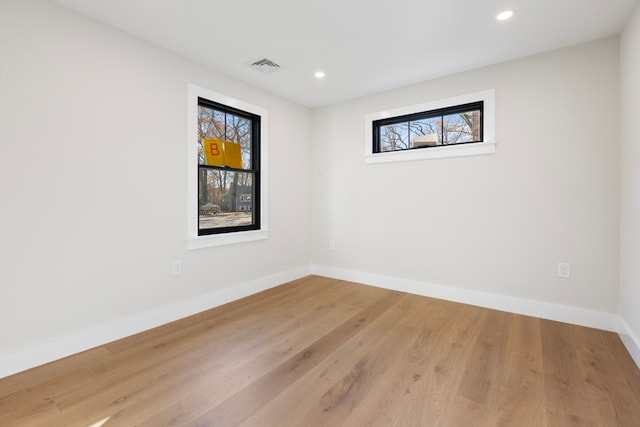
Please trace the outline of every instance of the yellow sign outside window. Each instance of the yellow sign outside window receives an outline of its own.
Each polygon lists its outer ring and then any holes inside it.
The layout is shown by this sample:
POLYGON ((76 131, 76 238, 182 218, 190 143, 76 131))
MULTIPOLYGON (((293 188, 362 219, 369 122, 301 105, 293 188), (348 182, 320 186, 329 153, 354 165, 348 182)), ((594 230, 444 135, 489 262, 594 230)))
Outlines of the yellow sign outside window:
POLYGON ((242 167, 241 149, 240 144, 228 141, 223 141, 219 139, 211 138, 203 138, 203 147, 207 165, 212 166, 227 166, 233 168, 241 169, 242 167))
POLYGON ((225 160, 225 165, 233 168, 242 169, 241 147, 240 144, 228 141, 225 141, 223 145, 224 146, 225 160))

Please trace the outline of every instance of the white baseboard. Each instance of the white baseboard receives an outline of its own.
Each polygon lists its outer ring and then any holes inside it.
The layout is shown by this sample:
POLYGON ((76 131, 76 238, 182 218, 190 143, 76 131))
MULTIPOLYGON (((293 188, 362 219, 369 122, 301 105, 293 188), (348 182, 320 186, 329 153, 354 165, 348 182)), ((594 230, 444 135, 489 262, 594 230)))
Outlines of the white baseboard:
POLYGON ((7 376, 98 346, 198 313, 308 275, 310 271, 309 267, 301 267, 243 283, 232 287, 217 290, 197 297, 122 318, 26 348, 0 355, 0 378, 7 376))
POLYGON ((640 339, 618 314, 603 312, 576 307, 490 293, 425 282, 325 266, 313 265, 310 273, 344 280, 430 297, 525 315, 609 331, 617 333, 630 354, 636 365, 640 368, 640 339))
POLYGON ((624 320, 625 319, 620 319, 620 330, 619 334, 622 341, 633 359, 638 367, 640 368, 640 338, 635 334, 624 320))
POLYGON ((640 367, 640 341, 624 321, 614 314, 568 306, 525 299, 424 282, 331 267, 314 265, 309 267, 301 267, 212 292, 197 297, 122 318, 26 348, 0 355, 0 378, 7 376, 159 326, 221 305, 311 274, 315 274, 425 296, 574 324, 617 332, 637 365, 640 367))
POLYGON ((315 265, 311 267, 311 273, 320 275, 419 295, 520 314, 584 326, 615 332, 619 332, 620 324, 619 316, 615 314, 569 306, 544 302, 450 286, 350 270, 331 267, 315 265))

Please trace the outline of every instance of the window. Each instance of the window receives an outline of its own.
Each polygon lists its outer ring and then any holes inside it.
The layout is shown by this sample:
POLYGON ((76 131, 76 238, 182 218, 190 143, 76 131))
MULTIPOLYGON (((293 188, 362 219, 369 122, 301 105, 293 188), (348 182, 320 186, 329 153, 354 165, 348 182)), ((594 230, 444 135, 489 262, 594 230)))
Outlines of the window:
POLYGON ((260 116, 236 109, 199 97, 198 106, 198 235, 204 235, 258 229, 260 224, 260 209, 251 206, 252 196, 260 191, 259 159, 260 133, 260 116))
POLYGON ((493 89, 481 92, 459 96, 417 105, 369 114, 365 117, 365 163, 376 163, 473 155, 495 153, 494 129, 495 110, 493 89))
POLYGON ((373 152, 377 153, 382 152, 412 149, 420 149, 455 144, 482 142, 482 123, 483 101, 473 103, 417 113, 373 121, 373 152))
POLYGON ((189 234, 188 249, 249 241, 267 238, 265 189, 266 183, 266 155, 266 110, 238 100, 189 84, 189 139, 188 220, 189 234))

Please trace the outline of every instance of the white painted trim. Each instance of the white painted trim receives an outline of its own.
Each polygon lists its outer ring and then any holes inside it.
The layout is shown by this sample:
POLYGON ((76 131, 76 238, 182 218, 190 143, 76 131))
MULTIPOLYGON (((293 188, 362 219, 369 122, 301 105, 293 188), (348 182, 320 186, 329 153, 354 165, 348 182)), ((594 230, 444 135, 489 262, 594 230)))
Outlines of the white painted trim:
POLYGON ((350 270, 331 267, 314 265, 311 269, 312 274, 320 275, 414 294, 504 311, 600 329, 615 332, 619 332, 619 318, 616 314, 557 304, 520 298, 444 285, 350 270))
POLYGON ((366 164, 375 164, 405 161, 422 160, 446 158, 494 154, 496 150, 497 141, 487 141, 479 143, 460 144, 432 147, 416 150, 406 150, 381 153, 377 153, 370 155, 366 155, 365 160, 366 164))
POLYGON ((620 320, 620 330, 619 335, 622 341, 625 346, 638 367, 640 369, 640 338, 636 335, 622 317, 620 320))
POLYGON ((489 89, 483 91, 442 99, 414 105, 371 113, 365 115, 365 163, 371 164, 418 160, 434 159, 467 156, 493 154, 496 150, 495 123, 495 89, 489 89), (470 103, 479 101, 484 101, 483 122, 483 138, 485 142, 432 147, 420 149, 378 153, 373 153, 373 122, 377 120, 443 108, 470 103))
POLYGON ((215 291, 186 300, 180 301, 170 305, 135 314, 96 326, 16 351, 0 354, 0 378, 114 341, 201 312, 250 295, 308 275, 310 271, 308 266, 304 266, 215 291))
POLYGON ((214 235, 200 236, 187 239, 187 250, 226 245, 248 242, 259 240, 263 240, 268 238, 269 230, 263 229, 265 230, 256 230, 214 235))
POLYGON ((186 246, 187 250, 240 243, 268 239, 268 147, 268 109, 189 83, 187 90, 187 141, 186 145, 187 153, 187 233, 186 246), (259 230, 202 236, 198 236, 198 200, 197 191, 198 187, 197 146, 197 119, 198 97, 205 98, 261 117, 260 132, 260 212, 261 218, 259 230))

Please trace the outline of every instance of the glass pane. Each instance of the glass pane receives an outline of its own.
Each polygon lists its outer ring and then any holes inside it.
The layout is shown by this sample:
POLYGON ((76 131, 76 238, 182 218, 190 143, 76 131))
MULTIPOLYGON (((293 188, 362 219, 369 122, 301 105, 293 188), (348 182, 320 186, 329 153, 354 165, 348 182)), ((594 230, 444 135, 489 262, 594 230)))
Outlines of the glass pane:
POLYGON ((230 114, 226 114, 226 140, 240 145, 240 149, 242 158, 242 169, 252 169, 251 160, 251 148, 252 150, 251 141, 251 120, 249 119, 230 114))
POLYGON ((442 133, 442 117, 440 116, 409 122, 410 129, 411 148, 414 148, 441 145, 442 143, 441 137, 442 133))
POLYGON ((409 122, 403 122, 401 123, 393 124, 380 127, 380 152, 401 150, 410 148, 408 139, 409 129, 409 122))
MULTIPOLYGON (((198 152, 199 164, 208 164, 205 151, 203 147, 203 139, 206 138, 218 139, 225 142, 227 141, 239 145, 242 169, 253 169, 252 160, 252 123, 250 119, 223 112, 210 107, 198 105, 198 152)), ((214 151, 217 153, 227 153, 226 145, 222 144, 214 151)), ((218 165, 232 164, 223 162, 214 164, 218 165)), ((231 145, 228 149, 230 151, 235 148, 231 145)))
POLYGON ((238 172, 222 169, 199 168, 199 230, 239 226, 254 225, 254 214, 253 203, 255 199, 253 180, 253 173, 238 172))
POLYGON ((199 164, 206 164, 205 154, 202 143, 204 138, 209 138, 224 139, 225 137, 224 117, 225 113, 219 111, 205 106, 199 105, 198 108, 198 160, 199 164))
POLYGON ((477 142, 481 141, 480 136, 480 110, 473 110, 465 112, 448 115, 443 116, 444 138, 443 144, 454 144, 470 142, 477 142))

